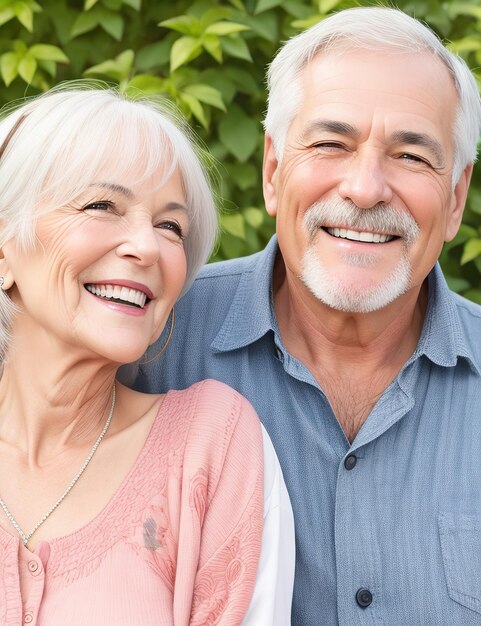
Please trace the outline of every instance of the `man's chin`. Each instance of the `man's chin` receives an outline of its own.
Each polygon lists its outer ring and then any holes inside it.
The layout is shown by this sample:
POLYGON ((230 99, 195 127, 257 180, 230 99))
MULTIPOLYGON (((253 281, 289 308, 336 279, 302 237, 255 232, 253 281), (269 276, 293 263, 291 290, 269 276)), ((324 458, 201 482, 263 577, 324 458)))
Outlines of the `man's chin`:
POLYGON ((403 257, 392 271, 386 275, 377 277, 373 268, 344 268, 342 272, 331 272, 327 270, 319 259, 314 249, 310 248, 306 253, 303 260, 301 278, 302 282, 319 301, 333 309, 349 313, 367 313, 376 311, 385 307, 406 292, 410 285, 411 269, 407 258, 403 257))

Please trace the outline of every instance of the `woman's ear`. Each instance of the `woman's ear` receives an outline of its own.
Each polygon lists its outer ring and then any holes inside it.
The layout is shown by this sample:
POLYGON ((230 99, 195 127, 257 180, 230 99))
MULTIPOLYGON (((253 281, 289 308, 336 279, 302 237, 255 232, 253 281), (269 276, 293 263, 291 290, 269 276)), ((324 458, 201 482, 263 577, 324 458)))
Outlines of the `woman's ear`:
POLYGON ((6 291, 12 287, 15 282, 14 277, 8 262, 4 254, 3 248, 0 248, 0 276, 3 280, 3 284, 1 286, 2 291, 6 291))

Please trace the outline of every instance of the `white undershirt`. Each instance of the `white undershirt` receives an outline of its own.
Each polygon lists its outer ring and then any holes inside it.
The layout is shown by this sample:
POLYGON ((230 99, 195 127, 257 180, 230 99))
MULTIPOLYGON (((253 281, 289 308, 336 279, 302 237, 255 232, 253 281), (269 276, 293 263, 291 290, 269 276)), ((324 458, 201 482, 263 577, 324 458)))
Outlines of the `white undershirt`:
POLYGON ((262 426, 264 457, 264 520, 261 552, 254 592, 249 608, 241 626, 290 626, 291 606, 294 579, 295 557, 295 543, 293 513, 279 462, 270 439, 262 426))

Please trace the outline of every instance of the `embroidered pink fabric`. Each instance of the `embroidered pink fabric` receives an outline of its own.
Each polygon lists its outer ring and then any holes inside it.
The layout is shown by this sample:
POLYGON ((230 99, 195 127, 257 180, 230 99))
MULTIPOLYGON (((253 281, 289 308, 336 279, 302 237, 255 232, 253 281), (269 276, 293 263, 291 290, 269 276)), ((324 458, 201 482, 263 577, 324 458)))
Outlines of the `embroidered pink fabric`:
POLYGON ((0 529, 0 625, 7 626, 30 624, 34 626, 235 626, 241 624, 252 594, 260 550, 263 511, 262 438, 258 419, 249 403, 229 387, 210 379, 197 384, 184 391, 171 391, 167 395, 136 463, 111 501, 97 517, 77 532, 48 542, 41 542, 33 554, 22 546, 18 538, 0 529))

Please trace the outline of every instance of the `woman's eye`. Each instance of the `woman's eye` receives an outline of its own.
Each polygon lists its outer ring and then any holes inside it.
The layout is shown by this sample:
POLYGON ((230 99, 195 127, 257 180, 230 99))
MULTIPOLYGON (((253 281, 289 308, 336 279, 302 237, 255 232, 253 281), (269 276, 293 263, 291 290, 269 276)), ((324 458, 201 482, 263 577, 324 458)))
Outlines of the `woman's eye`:
POLYGON ((164 221, 156 225, 156 229, 157 228, 165 230, 170 231, 176 235, 179 239, 183 240, 184 238, 183 231, 181 227, 177 222, 173 221, 164 221))
POLYGON ((106 211, 110 210, 114 208, 114 203, 110 201, 97 201, 88 204, 83 207, 84 210, 89 210, 106 211))

